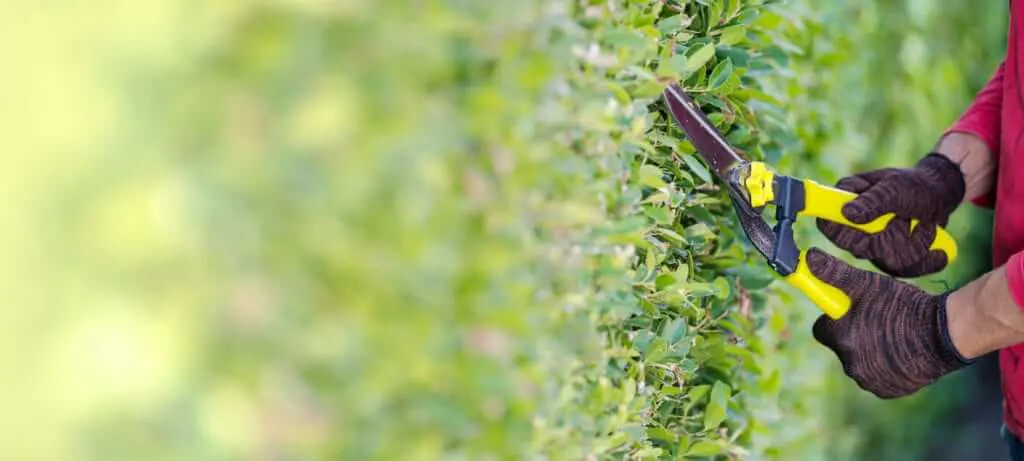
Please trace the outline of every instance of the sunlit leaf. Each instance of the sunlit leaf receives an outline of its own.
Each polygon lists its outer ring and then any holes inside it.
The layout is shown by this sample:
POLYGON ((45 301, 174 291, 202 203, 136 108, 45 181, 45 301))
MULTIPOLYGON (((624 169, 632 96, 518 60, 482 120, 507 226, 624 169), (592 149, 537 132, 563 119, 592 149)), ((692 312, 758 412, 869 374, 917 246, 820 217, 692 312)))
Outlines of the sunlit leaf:
POLYGON ((685 69, 687 73, 692 73, 702 68, 714 57, 715 51, 715 46, 713 43, 709 43, 702 46, 689 55, 685 64, 685 69))

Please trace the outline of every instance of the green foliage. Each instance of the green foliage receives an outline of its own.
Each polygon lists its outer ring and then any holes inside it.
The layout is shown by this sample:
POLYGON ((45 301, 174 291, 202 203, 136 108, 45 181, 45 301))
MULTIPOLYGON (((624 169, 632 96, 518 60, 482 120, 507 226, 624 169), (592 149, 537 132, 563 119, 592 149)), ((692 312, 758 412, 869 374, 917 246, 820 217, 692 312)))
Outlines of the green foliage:
POLYGON ((49 15, 50 54, 104 30, 76 59, 53 59, 50 68, 29 60, 19 87, 41 88, 82 106, 73 113, 43 105, 14 117, 36 130, 10 130, 15 141, 43 131, 83 140, 78 143, 47 142, 1 172, 42 178, 12 185, 12 213, 2 209, 6 242, 25 243, 34 264, 0 261, 5 280, 44 279, 4 287, 13 304, 47 306, 1 323, 14 332, 8 388, 33 396, 14 404, 14 424, 46 427, 24 438, 0 431, 21 450, 2 450, 11 459, 653 459, 848 459, 865 438, 847 426, 828 426, 835 400, 833 358, 808 336, 816 309, 775 279, 742 237, 727 197, 689 144, 665 116, 658 98, 665 82, 680 81, 696 95, 713 121, 747 157, 767 160, 783 171, 834 180, 881 130, 838 150, 852 138, 844 92, 869 76, 841 73, 864 65, 852 57, 854 25, 835 11, 795 0, 435 1, 201 3, 154 0, 89 18, 49 15), (44 350, 43 361, 21 350, 44 350))
MULTIPOLYGON (((783 46, 780 7, 757 1, 528 2, 511 0, 453 5, 355 4, 342 8, 290 5, 249 6, 230 12, 224 32, 206 37, 157 100, 162 118, 129 115, 137 131, 151 135, 135 148, 157 152, 129 166, 131 176, 175 185, 169 191, 196 246, 171 261, 202 270, 188 305, 204 323, 188 347, 190 370, 144 412, 126 409, 96 417, 85 441, 104 459, 212 459, 262 456, 351 459, 608 458, 652 459, 779 456, 798 436, 780 437, 771 425, 802 414, 784 409, 782 368, 769 356, 784 346, 787 305, 769 290, 772 278, 741 237, 730 204, 690 145, 663 115, 658 97, 666 81, 683 80, 734 144, 752 158, 781 159, 786 127, 777 119, 781 104, 758 81, 782 79, 790 50, 783 46)), ((96 220, 94 205, 131 193, 133 184, 83 174, 81 197, 60 214, 60 225, 96 220)), ((83 274, 92 284, 111 283, 103 274, 83 274)), ((115 148, 108 164, 120 164, 123 153, 115 148)))

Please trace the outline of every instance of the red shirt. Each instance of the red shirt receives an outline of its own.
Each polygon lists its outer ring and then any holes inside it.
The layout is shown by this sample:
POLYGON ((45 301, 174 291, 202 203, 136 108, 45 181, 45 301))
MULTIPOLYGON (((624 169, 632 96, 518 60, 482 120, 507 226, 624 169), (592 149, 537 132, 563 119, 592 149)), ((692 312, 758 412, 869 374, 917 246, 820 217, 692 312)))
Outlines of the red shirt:
MULTIPOLYGON (((971 105, 950 130, 974 133, 984 139, 993 153, 997 153, 997 177, 994 189, 986 195, 975 200, 975 204, 994 208, 993 253, 993 264, 997 267, 1005 264, 1009 288, 1018 305, 1024 307, 1024 205, 1024 141, 1024 93, 1022 89, 1024 54, 1020 43, 1024 29, 1018 30, 1018 23, 1024 20, 1024 2, 1010 0, 1010 22, 1006 55, 989 82, 978 94, 971 105)), ((1004 401, 1004 418, 1007 428, 1019 438, 1024 439, 1024 366, 1021 362, 1024 357, 1024 343, 1000 351, 1000 367, 1004 401)))

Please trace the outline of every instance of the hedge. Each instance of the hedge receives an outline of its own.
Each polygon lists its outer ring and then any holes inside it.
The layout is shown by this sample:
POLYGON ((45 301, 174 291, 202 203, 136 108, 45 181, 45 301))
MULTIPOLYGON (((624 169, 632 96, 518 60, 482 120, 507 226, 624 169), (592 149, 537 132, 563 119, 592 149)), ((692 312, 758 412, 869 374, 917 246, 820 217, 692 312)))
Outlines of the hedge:
MULTIPOLYGON (((192 327, 176 377, 142 406, 115 407, 92 421, 82 443, 98 458, 106 459, 678 459, 815 459, 844 443, 824 426, 826 353, 811 348, 806 329, 816 310, 784 287, 777 287, 767 267, 743 240, 728 200, 690 145, 666 118, 657 97, 666 82, 679 80, 698 96, 715 123, 744 154, 794 173, 822 173, 820 148, 836 120, 817 113, 826 79, 811 72, 823 25, 808 4, 747 0, 569 2, 494 0, 486 2, 272 2, 195 14, 220 26, 190 41, 185 65, 155 71, 167 82, 158 96, 145 92, 162 116, 133 117, 125 123, 151 136, 149 155, 133 158, 132 178, 155 178, 189 242, 165 261, 119 266, 111 278, 144 289, 169 267, 190 267, 186 291, 169 291, 192 327)), ((102 197, 138 195, 138 182, 107 181, 111 167, 83 174, 102 197)), ((124 148, 112 151, 110 165, 124 167, 124 148)), ((88 221, 89 210, 68 216, 88 221)))
POLYGON ((770 289, 771 276, 742 240, 728 202, 690 146, 663 116, 657 97, 665 81, 681 79, 712 112, 711 118, 746 155, 786 165, 783 148, 794 143, 778 98, 786 96, 790 19, 771 2, 682 2, 640 1, 581 4, 510 1, 473 4, 306 6, 288 4, 246 7, 181 79, 183 89, 169 94, 168 153, 208 261, 206 290, 209 322, 194 350, 203 357, 158 412, 112 421, 92 439, 100 455, 147 453, 149 459, 209 459, 264 456, 337 459, 692 458, 768 456, 788 442, 802 444, 799 432, 787 436, 778 423, 812 431, 783 390, 788 304, 770 289))

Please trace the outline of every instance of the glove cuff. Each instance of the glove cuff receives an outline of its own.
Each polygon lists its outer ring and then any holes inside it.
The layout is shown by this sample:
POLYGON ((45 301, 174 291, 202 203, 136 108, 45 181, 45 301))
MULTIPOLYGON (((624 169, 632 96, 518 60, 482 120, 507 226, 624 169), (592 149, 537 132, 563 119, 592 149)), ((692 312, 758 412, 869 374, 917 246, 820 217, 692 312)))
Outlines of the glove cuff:
POLYGON ((963 201, 966 191, 966 185, 965 178, 960 166, 944 155, 935 152, 931 152, 919 160, 914 168, 926 174, 936 189, 936 195, 948 199, 956 205, 963 201))
POLYGON ((940 341, 939 340, 940 349, 938 352, 939 358, 942 362, 958 368, 969 365, 975 362, 978 358, 969 359, 965 357, 958 351, 950 337, 946 312, 947 312, 947 302, 950 292, 946 292, 938 297, 937 320, 937 329, 940 341))

